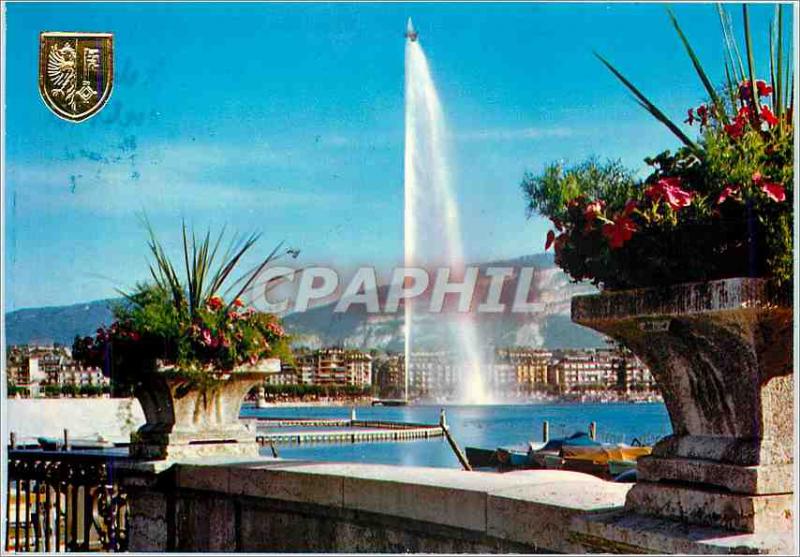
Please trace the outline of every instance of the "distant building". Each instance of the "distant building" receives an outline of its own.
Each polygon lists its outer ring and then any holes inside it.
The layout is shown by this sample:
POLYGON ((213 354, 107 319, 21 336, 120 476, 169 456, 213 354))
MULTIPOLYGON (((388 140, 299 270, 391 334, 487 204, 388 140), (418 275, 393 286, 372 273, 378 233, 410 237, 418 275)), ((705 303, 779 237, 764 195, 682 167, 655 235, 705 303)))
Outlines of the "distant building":
POLYGON ((384 398, 403 398, 405 393, 405 359, 403 354, 389 354, 373 360, 373 385, 377 387, 379 395, 384 398))
POLYGON ((85 386, 104 386, 109 385, 109 379, 105 377, 99 368, 84 368, 72 360, 71 349, 62 346, 24 345, 20 346, 10 346, 7 351, 8 377, 11 382, 30 396, 38 397, 44 387, 50 385, 62 386, 71 385, 78 387, 85 386))
POLYGON ((432 351, 430 352, 416 352, 411 355, 407 368, 408 372, 409 391, 416 396, 445 395, 457 392, 458 384, 462 377, 462 373, 454 358, 448 352, 440 351, 432 351))
POLYGON ((619 383, 618 371, 620 364, 620 359, 616 351, 609 349, 597 349, 593 350, 574 350, 564 351, 551 361, 548 376, 549 381, 558 386, 562 393, 567 393, 581 391, 594 391, 615 389, 619 383))
POLYGON ((548 367, 553 355, 551 351, 540 349, 515 347, 495 350, 494 368, 498 371, 495 372, 497 378, 496 383, 499 387, 512 385, 518 394, 527 394, 546 389, 548 382, 548 367))
POLYGON ((620 390, 626 393, 642 391, 651 391, 655 390, 657 386, 654 378, 650 370, 641 360, 628 350, 624 350, 622 356, 622 363, 620 370, 618 384, 620 390))
POLYGON ((51 379, 48 384, 71 385, 78 387, 85 386, 105 386, 110 384, 109 378, 105 376, 100 368, 85 368, 75 365, 68 365, 59 370, 55 376, 55 380, 51 379))
POLYGON ((338 348, 325 348, 297 355, 295 376, 304 384, 323 385, 349 385, 363 387, 369 387, 372 383, 372 359, 370 355, 357 350, 338 348))

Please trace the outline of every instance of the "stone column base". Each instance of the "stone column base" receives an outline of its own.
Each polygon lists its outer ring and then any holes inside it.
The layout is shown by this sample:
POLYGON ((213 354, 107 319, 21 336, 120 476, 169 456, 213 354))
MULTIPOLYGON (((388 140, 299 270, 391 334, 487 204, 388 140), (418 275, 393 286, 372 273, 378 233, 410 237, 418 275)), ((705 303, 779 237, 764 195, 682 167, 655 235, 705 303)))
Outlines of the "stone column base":
POLYGON ((792 463, 771 465, 742 466, 695 458, 666 458, 654 456, 640 458, 637 462, 638 480, 650 482, 677 482, 716 487, 735 493, 752 495, 789 494, 793 492, 793 467, 792 463))
POLYGON ((133 439, 129 451, 133 458, 150 460, 171 459, 190 459, 209 456, 254 457, 259 456, 259 446, 252 433, 238 429, 231 432, 215 432, 204 435, 182 433, 140 434, 133 439))
POLYGON ((638 482, 627 494, 625 509, 636 513, 670 518, 689 524, 716 526, 739 532, 791 532, 793 528, 793 494, 754 495, 733 493, 716 490, 670 484, 645 482, 638 482))

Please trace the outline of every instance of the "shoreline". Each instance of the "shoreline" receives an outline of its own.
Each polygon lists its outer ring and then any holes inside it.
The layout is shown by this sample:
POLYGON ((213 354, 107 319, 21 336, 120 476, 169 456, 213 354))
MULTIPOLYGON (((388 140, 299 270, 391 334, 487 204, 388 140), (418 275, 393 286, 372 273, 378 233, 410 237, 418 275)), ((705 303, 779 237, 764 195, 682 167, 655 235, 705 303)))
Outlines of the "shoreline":
MULTIPOLYGON (((430 407, 491 406, 526 406, 552 404, 569 405, 616 404, 664 404, 662 399, 636 401, 630 400, 588 400, 584 401, 571 399, 556 399, 551 400, 503 401, 493 401, 485 403, 462 403, 451 401, 422 400, 410 401, 404 406, 413 407, 430 407)), ((371 407, 404 407, 402 406, 388 406, 374 405, 369 401, 289 401, 267 402, 265 407, 257 408, 255 401, 244 401, 241 408, 258 409, 278 408, 337 407, 349 408, 354 407, 358 408, 371 407)))

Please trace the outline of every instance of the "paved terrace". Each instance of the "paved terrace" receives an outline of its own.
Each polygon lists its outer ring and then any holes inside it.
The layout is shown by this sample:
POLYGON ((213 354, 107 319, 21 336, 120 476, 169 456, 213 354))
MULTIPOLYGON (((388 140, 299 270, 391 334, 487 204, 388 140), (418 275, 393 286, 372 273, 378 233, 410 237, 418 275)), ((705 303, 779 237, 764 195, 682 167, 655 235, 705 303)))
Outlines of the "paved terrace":
POLYGON ((172 465, 165 463, 139 463, 127 472, 139 477, 128 480, 131 490, 138 483, 147 495, 132 512, 131 550, 320 552, 584 552, 588 550, 619 552, 669 551, 679 553, 757 553, 776 543, 761 536, 733 534, 706 528, 694 528, 640 517, 633 536, 613 518, 619 516, 631 485, 608 482, 577 472, 541 470, 520 471, 503 474, 434 468, 262 459, 248 462, 220 458, 172 465), (153 483, 145 479, 160 471, 171 480, 170 494, 159 497, 152 490, 153 483))

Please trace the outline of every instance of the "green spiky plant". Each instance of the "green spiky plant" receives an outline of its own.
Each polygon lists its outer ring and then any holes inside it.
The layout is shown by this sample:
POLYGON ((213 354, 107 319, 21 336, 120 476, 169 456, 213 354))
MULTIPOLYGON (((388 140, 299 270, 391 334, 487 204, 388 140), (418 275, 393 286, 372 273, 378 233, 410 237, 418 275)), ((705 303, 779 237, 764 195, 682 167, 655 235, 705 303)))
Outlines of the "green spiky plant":
POLYGON ((736 43, 730 18, 723 6, 717 6, 725 49, 722 67, 726 79, 716 88, 672 11, 667 15, 707 95, 708 103, 688 110, 687 124, 699 124, 698 137, 691 138, 604 56, 595 55, 634 96, 637 102, 680 140, 682 146, 674 153, 667 151, 644 160, 653 170, 646 180, 635 183, 633 171, 608 173, 609 167, 594 160, 569 168, 553 163, 540 175, 526 175, 521 186, 528 200, 528 211, 540 213, 553 221, 556 230, 549 232, 546 247, 555 246, 556 262, 576 280, 587 279, 611 289, 653 286, 740 276, 770 277, 785 285, 792 279, 793 169, 793 75, 789 56, 784 56, 783 11, 779 4, 770 31, 770 82, 758 79, 746 4, 743 9, 744 60, 736 43))
MULTIPOLYGON (((245 307, 241 297, 259 284, 258 280, 265 268, 284 255, 297 256, 297 250, 284 250, 282 242, 249 270, 235 277, 244 258, 255 246, 261 235, 234 236, 223 251, 225 228, 213 239, 210 231, 199 237, 182 225, 182 277, 150 226, 146 221, 151 259, 149 269, 152 281, 138 284, 129 292, 122 292, 125 301, 112 308, 116 320, 110 327, 98 329, 96 336, 77 339, 74 348, 77 359, 102 368, 115 376, 118 382, 125 383, 160 360, 160 365, 206 386, 239 366, 256 365, 262 358, 275 357, 290 361, 289 339, 276 316, 245 307)), ((262 286, 268 291, 279 281, 279 277, 262 286)))

